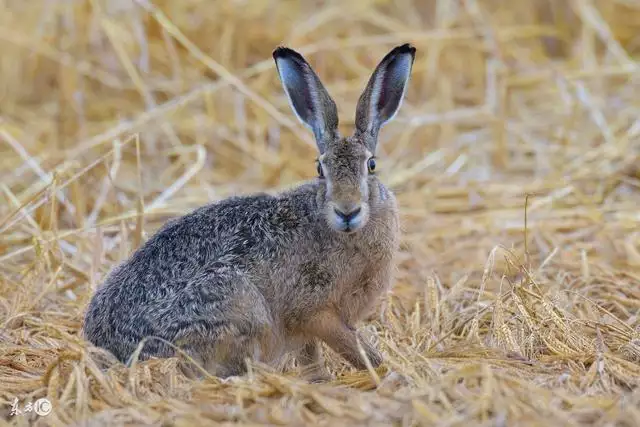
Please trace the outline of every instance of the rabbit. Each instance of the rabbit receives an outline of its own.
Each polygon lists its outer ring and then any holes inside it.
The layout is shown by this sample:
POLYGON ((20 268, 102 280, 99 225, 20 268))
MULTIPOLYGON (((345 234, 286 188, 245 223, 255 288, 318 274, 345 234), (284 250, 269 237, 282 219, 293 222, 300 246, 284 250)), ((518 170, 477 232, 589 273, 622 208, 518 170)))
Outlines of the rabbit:
MULTIPOLYGON (((337 106, 304 56, 289 48, 278 46, 272 53, 283 90, 296 117, 313 133, 319 154, 316 160, 317 176, 299 186, 273 194, 263 193, 232 197, 200 207, 182 217, 169 220, 124 262, 113 270, 91 298, 83 320, 83 336, 96 347, 105 349, 123 363, 130 363, 134 354, 141 360, 176 356, 178 348, 207 372, 222 379, 247 373, 246 359, 273 366, 286 355, 293 353, 304 376, 311 381, 324 381, 333 378, 326 368, 321 346, 323 342, 358 370, 367 369, 367 360, 375 369, 384 361, 376 346, 361 338, 354 326, 373 312, 377 300, 390 289, 400 237, 399 211, 394 194, 377 177, 375 152, 380 129, 396 115, 405 96, 417 49, 406 43, 391 50, 378 64, 357 103, 354 134, 345 138, 339 134, 337 106)), ((196 376, 194 365, 184 371, 196 376)))

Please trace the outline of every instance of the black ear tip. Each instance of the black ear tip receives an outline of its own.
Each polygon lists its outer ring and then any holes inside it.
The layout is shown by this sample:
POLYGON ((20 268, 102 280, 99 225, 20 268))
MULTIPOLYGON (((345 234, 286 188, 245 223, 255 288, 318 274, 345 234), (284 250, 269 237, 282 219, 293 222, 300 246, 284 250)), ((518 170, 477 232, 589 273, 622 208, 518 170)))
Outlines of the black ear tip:
POLYGON ((276 59, 280 57, 285 56, 290 49, 284 46, 278 46, 273 50, 272 55, 276 59))
POLYGON ((406 43, 404 44, 396 47, 393 51, 394 54, 410 54, 414 57, 416 52, 416 48, 412 45, 410 43, 406 43))
POLYGON ((303 57, 299 53, 294 50, 284 46, 277 46, 273 51, 272 55, 275 60, 282 58, 290 58, 295 59, 299 61, 304 61, 303 57))
POLYGON ((412 62, 415 58, 416 48, 409 43, 405 43, 405 44, 397 46, 393 49, 382 59, 381 63, 387 63, 394 60, 400 55, 410 54, 412 62))

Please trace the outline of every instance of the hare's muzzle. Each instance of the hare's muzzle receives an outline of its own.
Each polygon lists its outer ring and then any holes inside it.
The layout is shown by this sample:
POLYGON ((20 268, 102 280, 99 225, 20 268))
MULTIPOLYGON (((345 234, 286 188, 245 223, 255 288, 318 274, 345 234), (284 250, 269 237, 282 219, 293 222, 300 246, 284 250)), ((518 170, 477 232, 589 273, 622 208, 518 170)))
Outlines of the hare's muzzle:
POLYGON ((365 217, 363 209, 361 205, 355 205, 351 204, 345 206, 335 204, 331 214, 332 224, 336 230, 346 232, 352 232, 357 230, 363 226, 365 217))

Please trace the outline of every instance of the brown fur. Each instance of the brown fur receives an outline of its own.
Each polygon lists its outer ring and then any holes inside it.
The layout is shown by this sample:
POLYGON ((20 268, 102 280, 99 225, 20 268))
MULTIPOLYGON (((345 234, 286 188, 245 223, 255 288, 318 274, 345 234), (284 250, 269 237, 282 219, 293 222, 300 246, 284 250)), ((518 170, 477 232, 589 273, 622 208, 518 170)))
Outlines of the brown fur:
MULTIPOLYGON (((380 127, 397 112, 406 88, 415 52, 408 44, 393 49, 379 64, 358 103, 355 133, 346 139, 340 135, 335 104, 309 65, 298 53, 286 48, 275 49, 274 56, 283 85, 296 115, 314 132, 318 145, 322 176, 286 192, 272 196, 262 194, 232 198, 206 206, 168 223, 128 260, 113 271, 91 301, 85 318, 84 333, 90 341, 111 351, 122 361, 127 360, 142 339, 157 336, 183 349, 212 374, 224 377, 245 373, 245 357, 274 365, 287 353, 295 352, 305 375, 312 380, 328 379, 319 344, 324 342, 358 369, 367 366, 358 349, 359 340, 368 361, 375 367, 383 361, 380 352, 360 337, 354 327, 371 311, 379 297, 390 288, 399 238, 398 209, 395 198, 370 169, 380 127)), ((174 354, 172 347, 163 342, 149 340, 142 349, 141 358, 170 356, 174 354)), ((195 372, 192 366, 184 365, 187 372, 195 372)))

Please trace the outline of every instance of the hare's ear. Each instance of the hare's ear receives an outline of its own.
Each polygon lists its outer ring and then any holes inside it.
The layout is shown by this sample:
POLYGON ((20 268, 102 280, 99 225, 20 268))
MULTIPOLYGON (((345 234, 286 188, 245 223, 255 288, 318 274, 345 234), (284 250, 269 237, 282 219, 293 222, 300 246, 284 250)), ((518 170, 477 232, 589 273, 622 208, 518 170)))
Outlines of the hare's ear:
POLYGON ((337 135, 338 123, 337 109, 335 103, 328 93, 312 68, 302 56, 294 50, 283 47, 279 47, 272 52, 280 79, 292 109, 300 121, 313 131, 320 153, 323 153, 326 147, 326 143, 337 135))
POLYGON ((395 116, 399 109, 405 94, 415 56, 416 49, 409 44, 404 44, 395 48, 384 57, 376 68, 358 102, 356 110, 356 131, 369 135, 367 139, 372 146, 369 150, 374 151, 378 133, 381 127, 395 116))

